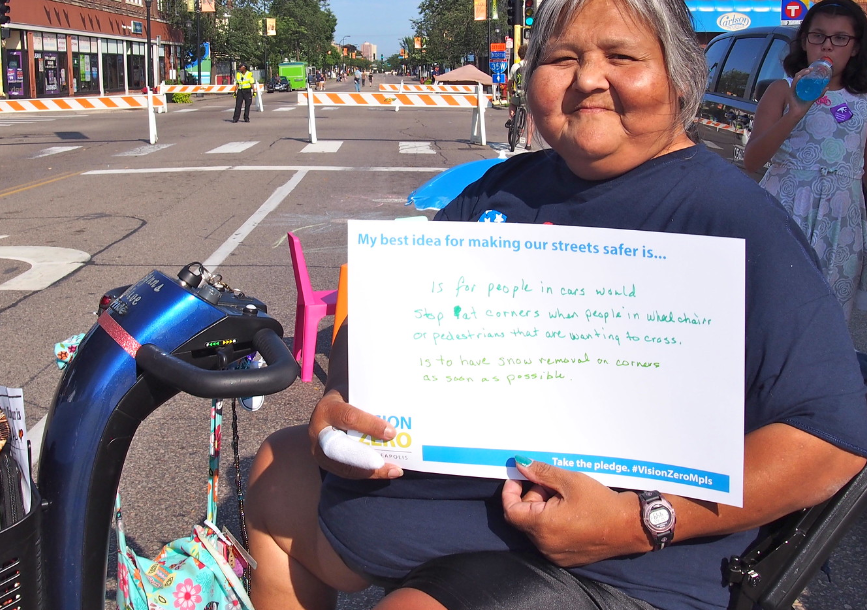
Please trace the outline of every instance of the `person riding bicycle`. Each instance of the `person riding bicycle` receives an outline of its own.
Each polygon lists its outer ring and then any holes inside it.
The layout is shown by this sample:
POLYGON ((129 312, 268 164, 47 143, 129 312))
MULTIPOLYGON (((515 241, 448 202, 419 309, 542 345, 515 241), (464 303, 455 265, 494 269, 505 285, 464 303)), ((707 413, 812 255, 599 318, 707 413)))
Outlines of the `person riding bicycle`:
MULTIPOLYGON (((524 59, 528 48, 527 43, 524 43, 519 47, 517 55, 522 59, 511 66, 509 74, 510 91, 509 114, 509 118, 504 126, 508 129, 511 129, 512 122, 519 106, 524 106, 526 109, 526 97, 525 88, 523 84, 523 75, 524 59)), ((526 114, 526 140, 525 149, 530 151, 534 132, 532 119, 528 111, 526 114)))

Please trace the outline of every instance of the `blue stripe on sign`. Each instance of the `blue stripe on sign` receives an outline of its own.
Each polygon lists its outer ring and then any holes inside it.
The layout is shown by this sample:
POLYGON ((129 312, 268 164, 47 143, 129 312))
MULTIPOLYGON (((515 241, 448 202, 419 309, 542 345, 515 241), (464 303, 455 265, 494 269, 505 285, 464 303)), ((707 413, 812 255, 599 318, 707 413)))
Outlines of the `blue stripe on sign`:
POLYGON ((438 462, 460 464, 506 467, 515 467, 514 456, 518 454, 572 471, 631 476, 677 483, 729 493, 730 487, 730 477, 724 474, 658 463, 605 456, 595 456, 578 454, 492 449, 453 447, 422 445, 422 460, 426 462, 438 462))

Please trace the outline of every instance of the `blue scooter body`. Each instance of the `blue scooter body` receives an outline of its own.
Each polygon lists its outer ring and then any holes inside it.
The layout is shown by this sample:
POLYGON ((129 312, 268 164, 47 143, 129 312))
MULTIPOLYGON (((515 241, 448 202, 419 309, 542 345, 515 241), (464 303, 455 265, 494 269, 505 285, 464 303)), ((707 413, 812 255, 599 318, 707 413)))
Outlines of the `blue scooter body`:
POLYGON ((282 336, 282 326, 264 313, 262 302, 217 290, 206 284, 199 290, 154 270, 116 299, 97 324, 87 334, 64 373, 48 416, 40 463, 38 486, 44 502, 42 548, 45 570, 45 607, 54 610, 90 610, 103 607, 108 548, 114 500, 127 451, 137 427, 153 410, 180 391, 144 372, 132 355, 136 346, 150 344, 202 369, 218 369, 253 352, 253 336, 264 328, 282 336))

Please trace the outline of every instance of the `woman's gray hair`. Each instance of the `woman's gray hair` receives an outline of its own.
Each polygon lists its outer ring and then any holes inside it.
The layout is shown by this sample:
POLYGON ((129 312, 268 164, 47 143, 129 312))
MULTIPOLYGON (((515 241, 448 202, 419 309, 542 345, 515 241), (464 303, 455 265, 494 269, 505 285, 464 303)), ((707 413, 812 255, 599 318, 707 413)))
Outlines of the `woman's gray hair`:
MULTIPOLYGON (((635 18, 638 23, 646 23, 655 34, 662 47, 667 73, 674 89, 678 93, 680 105, 677 119, 687 133, 692 132, 692 124, 702 99, 707 80, 707 69, 704 54, 695 35, 692 19, 684 0, 613 0, 635 18)), ((549 42, 560 35, 571 22, 576 12, 585 6, 590 0, 544 0, 540 5, 525 61, 524 72, 525 83, 532 88, 532 75, 544 59, 549 42)))

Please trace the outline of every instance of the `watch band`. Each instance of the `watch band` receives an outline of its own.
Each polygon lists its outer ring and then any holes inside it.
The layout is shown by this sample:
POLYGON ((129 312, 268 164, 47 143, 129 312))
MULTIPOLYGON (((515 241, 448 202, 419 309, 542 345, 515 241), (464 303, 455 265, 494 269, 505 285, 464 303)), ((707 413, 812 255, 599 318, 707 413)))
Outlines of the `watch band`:
POLYGON ((638 495, 641 507, 641 515, 642 523, 654 546, 654 550, 660 550, 672 542, 676 520, 674 508, 657 490, 639 492, 638 495))

